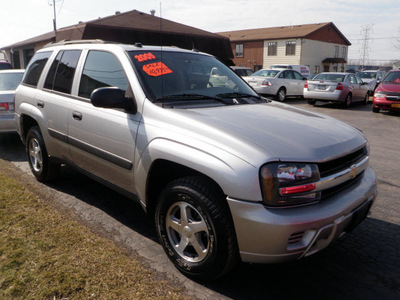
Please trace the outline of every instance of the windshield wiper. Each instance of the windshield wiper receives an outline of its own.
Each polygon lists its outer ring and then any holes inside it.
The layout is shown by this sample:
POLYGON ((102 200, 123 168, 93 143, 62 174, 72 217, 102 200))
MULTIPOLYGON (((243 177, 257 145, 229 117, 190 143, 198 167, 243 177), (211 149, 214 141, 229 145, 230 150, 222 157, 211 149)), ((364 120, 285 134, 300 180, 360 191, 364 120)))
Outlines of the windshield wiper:
POLYGON ((222 98, 205 95, 192 93, 187 93, 185 94, 168 95, 166 96, 156 98, 156 102, 161 102, 161 103, 177 101, 184 100, 213 100, 229 105, 237 104, 236 102, 227 100, 222 98))
POLYGON ((254 98, 258 100, 259 101, 266 102, 270 102, 270 100, 266 98, 259 96, 260 95, 255 95, 238 92, 232 92, 228 93, 224 93, 215 95, 218 97, 225 98, 229 98, 233 99, 238 98, 254 98))

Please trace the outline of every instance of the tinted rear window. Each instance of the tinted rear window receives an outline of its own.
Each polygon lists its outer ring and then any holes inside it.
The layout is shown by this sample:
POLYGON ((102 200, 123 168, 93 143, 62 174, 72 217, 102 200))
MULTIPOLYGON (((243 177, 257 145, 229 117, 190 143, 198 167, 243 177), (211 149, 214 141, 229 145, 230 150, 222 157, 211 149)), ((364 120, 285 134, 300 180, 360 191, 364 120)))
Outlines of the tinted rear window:
POLYGON ((58 54, 51 67, 48 74, 44 87, 46 88, 65 93, 71 93, 72 84, 76 68, 81 52, 80 50, 68 50, 66 51, 62 51, 58 54))
POLYGON ((48 52, 44 52, 36 53, 33 57, 30 63, 27 68, 26 75, 24 79, 23 83, 29 85, 36 87, 43 70, 52 52, 50 51, 48 52))

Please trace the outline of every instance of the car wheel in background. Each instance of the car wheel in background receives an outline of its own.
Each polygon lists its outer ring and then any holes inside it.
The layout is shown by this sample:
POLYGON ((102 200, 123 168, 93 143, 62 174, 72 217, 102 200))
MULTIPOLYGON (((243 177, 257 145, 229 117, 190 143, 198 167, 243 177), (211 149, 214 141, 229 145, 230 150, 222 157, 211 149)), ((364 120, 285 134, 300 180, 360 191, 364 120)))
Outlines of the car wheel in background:
POLYGON ((314 100, 308 99, 307 102, 309 105, 314 105, 316 101, 314 100))
POLYGON ((216 279, 228 271, 237 263, 238 253, 233 225, 228 208, 225 202, 223 193, 211 182, 200 177, 186 177, 174 181, 167 186, 161 194, 156 208, 155 221, 158 236, 165 251, 178 270, 190 277, 205 280, 216 279))
POLYGON ((374 107, 373 105, 372 110, 374 113, 379 113, 380 112, 380 108, 374 107))
POLYGON ((351 106, 352 102, 352 98, 351 94, 348 94, 345 99, 344 103, 343 104, 345 108, 349 108, 351 106))
POLYGON ((26 151, 28 158, 29 165, 34 175, 38 181, 50 181, 54 180, 57 176, 59 172, 60 168, 60 164, 56 164, 49 159, 42 135, 38 126, 34 126, 29 129, 26 139, 26 151))
POLYGON ((276 99, 279 101, 283 102, 286 98, 286 92, 285 88, 281 87, 278 91, 276 95, 276 99))

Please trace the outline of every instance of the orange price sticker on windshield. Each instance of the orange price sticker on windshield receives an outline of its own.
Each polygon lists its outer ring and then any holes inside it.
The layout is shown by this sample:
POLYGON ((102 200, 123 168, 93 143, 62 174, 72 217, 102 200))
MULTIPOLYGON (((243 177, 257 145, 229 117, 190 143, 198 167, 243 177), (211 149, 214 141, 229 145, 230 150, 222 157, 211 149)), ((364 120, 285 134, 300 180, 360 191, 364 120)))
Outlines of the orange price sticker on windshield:
POLYGON ((143 66, 143 71, 145 72, 149 75, 155 77, 167 74, 173 73, 173 71, 168 68, 165 64, 161 62, 156 62, 158 63, 154 63, 148 64, 143 66))

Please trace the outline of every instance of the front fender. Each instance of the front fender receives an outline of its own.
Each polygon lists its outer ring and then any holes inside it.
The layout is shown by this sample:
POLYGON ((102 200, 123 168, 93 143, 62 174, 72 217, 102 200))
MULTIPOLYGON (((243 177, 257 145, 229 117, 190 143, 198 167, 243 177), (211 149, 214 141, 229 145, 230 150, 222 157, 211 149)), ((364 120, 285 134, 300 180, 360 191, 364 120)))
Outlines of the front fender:
POLYGON ((139 197, 146 202, 146 185, 149 172, 153 162, 160 159, 185 166, 207 176, 215 181, 221 188, 226 195, 238 199, 242 199, 254 201, 261 201, 261 193, 258 175, 258 168, 231 154, 208 144, 197 147, 163 138, 156 138, 149 143, 142 153, 137 163, 134 176, 137 190, 139 197))

